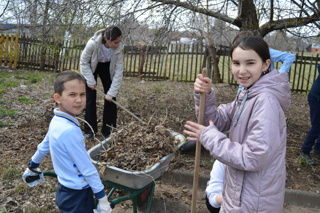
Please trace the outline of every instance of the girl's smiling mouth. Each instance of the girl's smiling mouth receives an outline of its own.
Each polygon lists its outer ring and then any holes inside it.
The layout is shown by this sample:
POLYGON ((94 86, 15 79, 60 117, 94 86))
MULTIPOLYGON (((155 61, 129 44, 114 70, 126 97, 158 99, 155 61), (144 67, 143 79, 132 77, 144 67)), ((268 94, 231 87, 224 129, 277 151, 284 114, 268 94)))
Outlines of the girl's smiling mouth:
POLYGON ((251 77, 239 77, 239 81, 244 82, 248 81, 250 78, 251 77))

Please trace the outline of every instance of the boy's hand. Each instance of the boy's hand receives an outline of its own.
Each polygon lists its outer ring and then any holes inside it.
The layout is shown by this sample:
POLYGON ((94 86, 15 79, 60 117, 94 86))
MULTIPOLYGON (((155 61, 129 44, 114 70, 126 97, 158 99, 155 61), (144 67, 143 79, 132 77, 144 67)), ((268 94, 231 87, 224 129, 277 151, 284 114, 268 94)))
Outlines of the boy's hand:
POLYGON ((108 200, 107 196, 102 197, 104 198, 99 199, 99 202, 97 206, 97 209, 94 209, 94 213, 111 213, 112 211, 112 209, 108 200))
POLYGON ((40 183, 39 178, 41 181, 45 181, 43 174, 39 168, 34 168, 28 167, 30 168, 27 168, 22 176, 23 181, 29 185, 31 187, 38 185, 40 183))

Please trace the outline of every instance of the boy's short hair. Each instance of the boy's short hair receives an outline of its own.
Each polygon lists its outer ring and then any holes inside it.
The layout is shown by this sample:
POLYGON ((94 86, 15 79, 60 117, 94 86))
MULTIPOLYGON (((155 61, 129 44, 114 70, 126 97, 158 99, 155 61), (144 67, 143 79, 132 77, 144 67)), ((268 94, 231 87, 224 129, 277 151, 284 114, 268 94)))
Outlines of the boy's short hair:
POLYGON ((84 77, 80 74, 74 71, 70 70, 67 70, 60 73, 55 77, 54 86, 54 91, 60 95, 61 95, 65 88, 64 87, 64 83, 72 80, 77 79, 81 82, 85 83, 86 82, 84 77))

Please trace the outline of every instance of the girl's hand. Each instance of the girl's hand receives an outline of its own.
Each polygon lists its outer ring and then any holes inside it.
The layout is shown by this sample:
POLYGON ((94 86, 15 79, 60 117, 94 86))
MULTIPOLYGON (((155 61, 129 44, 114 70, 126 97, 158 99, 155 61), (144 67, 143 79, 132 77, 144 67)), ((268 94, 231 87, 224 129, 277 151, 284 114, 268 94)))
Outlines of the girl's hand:
MULTIPOLYGON (((187 140, 194 141, 199 141, 199 139, 202 133, 203 129, 207 128, 206 127, 197 123, 191 121, 187 121, 184 127, 187 129, 182 132, 186 134, 186 135, 190 135, 187 138, 187 140)), ((210 126, 214 125, 214 124, 210 119, 210 126)))
POLYGON ((94 85, 88 85, 89 88, 93 90, 95 90, 96 86, 96 84, 94 85))
POLYGON ((212 82, 212 80, 211 79, 207 77, 203 77, 202 74, 199 74, 197 79, 196 80, 194 84, 194 89, 196 93, 203 93, 207 94, 211 92, 212 82))
POLYGON ((107 94, 106 96, 105 94, 105 99, 110 102, 111 102, 113 97, 107 94))

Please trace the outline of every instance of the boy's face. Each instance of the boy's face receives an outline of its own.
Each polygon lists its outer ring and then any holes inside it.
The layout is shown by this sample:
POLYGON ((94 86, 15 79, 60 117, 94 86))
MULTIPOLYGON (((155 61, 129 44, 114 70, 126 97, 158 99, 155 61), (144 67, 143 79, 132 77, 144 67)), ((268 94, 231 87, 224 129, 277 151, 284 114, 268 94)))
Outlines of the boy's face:
POLYGON ((73 79, 75 80, 68 81, 64 83, 64 91, 63 91, 61 96, 57 93, 54 94, 54 98, 55 100, 59 105, 59 110, 63 112, 67 113, 75 117, 76 115, 80 114, 83 109, 84 109, 86 102, 86 92, 85 83, 78 80, 79 79, 73 79))

